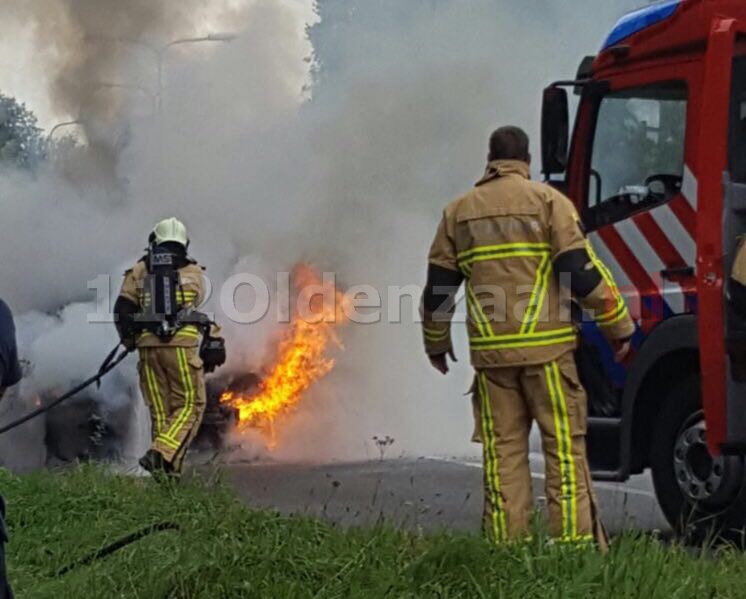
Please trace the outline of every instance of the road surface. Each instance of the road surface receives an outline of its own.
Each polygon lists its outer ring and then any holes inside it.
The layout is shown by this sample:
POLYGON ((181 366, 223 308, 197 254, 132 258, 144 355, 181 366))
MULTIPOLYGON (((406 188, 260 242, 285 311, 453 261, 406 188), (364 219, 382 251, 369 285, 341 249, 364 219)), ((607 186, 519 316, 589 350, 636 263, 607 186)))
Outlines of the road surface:
MULTIPOLYGON (((283 513, 316 516, 341 526, 368 526, 383 522, 408 529, 478 531, 480 527, 482 500, 481 464, 467 460, 420 458, 323 465, 253 463, 235 463, 224 466, 228 478, 251 507, 275 509, 283 513)), ((659 509, 647 477, 636 477, 624 486, 597 482, 595 486, 605 524, 612 534, 628 529, 670 531, 659 509)), ((532 459, 534 493, 539 506, 543 503, 543 474, 540 459, 532 459)))

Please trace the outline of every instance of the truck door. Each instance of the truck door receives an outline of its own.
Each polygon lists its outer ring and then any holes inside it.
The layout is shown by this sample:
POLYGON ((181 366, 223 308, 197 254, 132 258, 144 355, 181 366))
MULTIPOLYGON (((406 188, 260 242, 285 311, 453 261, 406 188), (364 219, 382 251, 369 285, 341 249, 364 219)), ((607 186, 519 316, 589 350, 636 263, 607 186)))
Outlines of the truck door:
POLYGON ((685 77, 677 79, 640 81, 630 86, 614 87, 598 99, 590 162, 590 179, 583 217, 592 242, 601 259, 610 267, 644 333, 648 332, 663 319, 694 310, 695 224, 696 198, 690 189, 693 176, 685 161, 688 102, 688 85, 685 77))
POLYGON ((724 297, 738 237, 746 226, 746 155, 744 151, 744 129, 746 113, 746 51, 744 38, 738 39, 738 24, 735 19, 715 18, 711 27, 705 57, 702 105, 699 119, 702 127, 699 144, 700 166, 698 232, 697 236, 698 264, 700 363, 702 379, 702 401, 706 423, 706 436, 710 455, 743 454, 746 450, 746 382, 738 380, 733 348, 743 337, 746 329, 724 297))
MULTIPOLYGON (((726 282, 732 269, 736 251, 743 242, 743 236, 746 231, 746 42, 738 41, 735 54, 732 59, 731 88, 728 111, 728 154, 727 169, 722 176, 723 186, 723 271, 726 282)), ((725 437, 720 447, 722 453, 742 455, 746 452, 746 319, 729 298, 725 305, 725 338, 728 357, 725 364, 726 384, 725 437)), ((723 418, 722 410, 716 409, 719 404, 714 396, 710 401, 711 413, 716 418, 723 418)))
MULTIPOLYGON (((684 63, 672 67, 646 69, 640 73, 626 72, 589 91, 584 101, 585 109, 592 114, 584 142, 588 148, 585 193, 578 202, 590 240, 602 261, 611 269, 633 316, 641 325, 635 340, 636 346, 661 321, 676 315, 693 312, 696 307, 695 271, 696 185, 687 154, 692 121, 690 82, 698 74, 694 66, 684 63)), ((586 373, 598 372, 599 368, 588 367, 584 362, 602 364, 603 373, 597 375, 595 385, 585 374, 584 382, 590 389, 592 416, 621 416, 621 403, 616 401, 617 412, 599 411, 596 398, 620 397, 627 371, 614 362, 607 345, 593 323, 584 327, 581 367, 586 373)))

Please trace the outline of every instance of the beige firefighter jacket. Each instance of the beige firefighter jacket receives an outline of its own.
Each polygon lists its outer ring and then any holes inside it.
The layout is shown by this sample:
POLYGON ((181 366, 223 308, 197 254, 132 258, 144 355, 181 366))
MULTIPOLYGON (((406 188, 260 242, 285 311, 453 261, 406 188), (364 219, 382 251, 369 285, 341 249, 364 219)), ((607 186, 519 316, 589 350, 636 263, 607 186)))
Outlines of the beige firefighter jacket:
MULTIPOLYGON (((449 270, 460 270, 465 278, 465 298, 472 364, 477 368, 541 364, 555 359, 576 346, 576 327, 571 318, 569 287, 561 286, 553 271, 553 262, 566 251, 585 248, 592 261, 585 268, 597 268, 601 276, 599 285, 584 298, 577 298, 582 307, 593 315, 607 339, 622 339, 630 337, 635 329, 627 308, 608 269, 598 260, 583 233, 576 210, 570 200, 550 186, 529 180, 529 166, 524 161, 491 161, 484 176, 473 189, 449 205, 445 210, 429 255, 430 263, 449 270)), ((430 356, 451 350, 450 326, 452 314, 436 313, 424 315, 423 331, 426 350, 430 356)))
MULTIPOLYGON (((205 290, 203 268, 198 264, 194 263, 183 267, 179 271, 180 287, 177 291, 177 302, 181 308, 188 307, 197 308, 203 302, 205 290)), ((194 325, 185 325, 179 329, 175 336, 168 341, 164 341, 150 331, 145 331, 140 334, 136 342, 137 348, 152 347, 194 347, 200 343, 201 334, 199 328, 194 325)), ((133 268, 125 272, 124 280, 121 288, 120 295, 133 302, 142 309, 150 299, 146 296, 143 283, 147 273, 147 267, 144 261, 139 261, 133 268)))

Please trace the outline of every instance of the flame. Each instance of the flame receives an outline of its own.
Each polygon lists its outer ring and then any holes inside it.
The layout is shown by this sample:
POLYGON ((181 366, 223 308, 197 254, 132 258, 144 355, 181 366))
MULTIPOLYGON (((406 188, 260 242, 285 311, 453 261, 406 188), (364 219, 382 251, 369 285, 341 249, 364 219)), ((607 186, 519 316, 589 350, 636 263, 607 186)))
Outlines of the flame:
POLYGON ((219 400, 237 409, 240 428, 252 427, 261 430, 268 439, 268 445, 272 448, 276 443, 274 424, 277 418, 292 411, 302 399, 306 391, 316 382, 324 377, 334 368, 335 360, 329 354, 331 349, 343 347, 336 329, 348 321, 344 308, 344 294, 337 290, 331 282, 323 282, 318 272, 306 264, 296 266, 290 278, 299 298, 289 326, 283 333, 278 346, 274 363, 267 369, 257 389, 249 393, 225 391, 219 400))

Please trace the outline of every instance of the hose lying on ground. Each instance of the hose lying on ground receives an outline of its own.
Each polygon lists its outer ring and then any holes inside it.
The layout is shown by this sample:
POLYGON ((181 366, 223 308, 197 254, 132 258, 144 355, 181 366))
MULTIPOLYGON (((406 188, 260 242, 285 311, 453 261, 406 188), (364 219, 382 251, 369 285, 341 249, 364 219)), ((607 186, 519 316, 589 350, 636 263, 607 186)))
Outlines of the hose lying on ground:
POLYGON ((84 381, 63 395, 57 398, 47 405, 39 408, 12 422, 0 428, 0 435, 5 433, 49 410, 57 405, 79 393, 88 387, 95 383, 99 384, 101 379, 123 361, 129 354, 131 350, 124 349, 115 359, 114 357, 119 347, 118 344, 109 354, 97 373, 97 374, 84 381))
POLYGON ((57 571, 54 575, 61 576, 79 567, 88 565, 99 559, 103 558, 128 545, 156 532, 168 530, 178 530, 179 526, 172 522, 160 522, 137 531, 119 539, 92 553, 71 563, 57 571))

